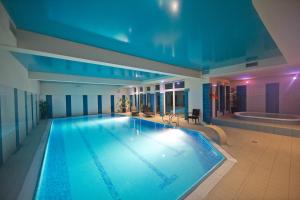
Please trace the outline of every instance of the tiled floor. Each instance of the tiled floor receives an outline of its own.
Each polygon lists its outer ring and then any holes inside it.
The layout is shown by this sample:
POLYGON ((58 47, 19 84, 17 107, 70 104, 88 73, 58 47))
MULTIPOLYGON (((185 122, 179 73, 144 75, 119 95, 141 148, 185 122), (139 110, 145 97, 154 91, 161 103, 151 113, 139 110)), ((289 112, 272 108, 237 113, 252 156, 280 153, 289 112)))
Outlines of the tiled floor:
MULTIPOLYGON (((242 200, 259 199, 289 200, 288 199, 300 200, 300 138, 277 135, 273 134, 226 127, 222 127, 228 135, 228 145, 221 146, 238 161, 229 172, 223 178, 210 193, 206 196, 205 200, 219 200, 240 199, 242 200)), ((184 127, 193 128, 201 131, 205 131, 204 126, 196 125, 192 123, 188 124, 182 119, 180 121, 180 125, 184 127)), ((150 118, 148 119, 155 121, 162 121, 160 117, 150 118)))

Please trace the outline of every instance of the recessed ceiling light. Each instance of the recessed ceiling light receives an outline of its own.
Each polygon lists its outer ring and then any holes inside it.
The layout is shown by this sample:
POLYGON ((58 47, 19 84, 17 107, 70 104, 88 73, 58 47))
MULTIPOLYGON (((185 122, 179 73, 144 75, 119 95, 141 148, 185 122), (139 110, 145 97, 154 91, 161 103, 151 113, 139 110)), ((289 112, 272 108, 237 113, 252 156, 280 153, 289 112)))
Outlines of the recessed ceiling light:
POLYGON ((178 13, 179 8, 179 4, 178 0, 173 0, 170 5, 170 8, 173 14, 174 12, 174 14, 178 13))

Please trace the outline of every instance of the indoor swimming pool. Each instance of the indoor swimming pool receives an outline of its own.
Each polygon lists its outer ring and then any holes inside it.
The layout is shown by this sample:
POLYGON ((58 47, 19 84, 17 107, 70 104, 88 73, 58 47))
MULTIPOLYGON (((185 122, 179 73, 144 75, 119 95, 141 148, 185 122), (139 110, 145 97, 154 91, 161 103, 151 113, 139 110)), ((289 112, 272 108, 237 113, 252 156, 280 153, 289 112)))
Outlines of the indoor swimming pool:
POLYGON ((120 115, 96 115, 91 116, 57 119, 53 120, 45 153, 38 184, 36 190, 35 199, 165 199, 179 199, 183 197, 202 181, 226 159, 202 134, 196 131, 178 128, 162 124, 120 115))

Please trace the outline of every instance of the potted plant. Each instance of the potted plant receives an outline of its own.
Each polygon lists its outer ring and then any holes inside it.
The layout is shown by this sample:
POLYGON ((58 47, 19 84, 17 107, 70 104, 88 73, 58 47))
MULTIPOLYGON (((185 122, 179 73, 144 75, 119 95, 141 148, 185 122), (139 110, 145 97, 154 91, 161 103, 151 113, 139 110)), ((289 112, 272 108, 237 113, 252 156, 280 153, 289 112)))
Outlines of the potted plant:
POLYGON ((121 98, 120 98, 118 103, 119 109, 120 112, 125 113, 127 108, 129 105, 129 101, 127 97, 125 95, 125 99, 121 98))

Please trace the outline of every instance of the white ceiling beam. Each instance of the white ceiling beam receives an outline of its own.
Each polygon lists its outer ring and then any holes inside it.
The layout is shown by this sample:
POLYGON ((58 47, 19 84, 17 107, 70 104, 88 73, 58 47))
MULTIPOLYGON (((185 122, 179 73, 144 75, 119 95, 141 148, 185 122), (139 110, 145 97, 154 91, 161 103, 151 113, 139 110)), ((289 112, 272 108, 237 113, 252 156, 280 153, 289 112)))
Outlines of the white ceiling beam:
POLYGON ((108 66, 142 71, 162 74, 167 75, 173 75, 187 77, 193 77, 197 78, 201 77, 201 72, 196 70, 188 69, 172 65, 154 61, 117 52, 82 44, 61 39, 26 31, 18 29, 13 31, 17 39, 17 46, 0 45, 4 48, 11 51, 57 58, 76 61, 88 63, 108 66))
POLYGON ((96 84, 115 85, 127 86, 130 85, 137 85, 141 84, 141 81, 136 81, 117 79, 110 79, 93 77, 89 77, 73 75, 60 74, 56 73, 52 73, 36 72, 28 71, 28 76, 30 79, 42 81, 64 82, 77 83, 96 84))

